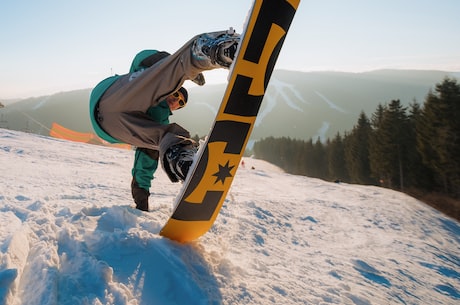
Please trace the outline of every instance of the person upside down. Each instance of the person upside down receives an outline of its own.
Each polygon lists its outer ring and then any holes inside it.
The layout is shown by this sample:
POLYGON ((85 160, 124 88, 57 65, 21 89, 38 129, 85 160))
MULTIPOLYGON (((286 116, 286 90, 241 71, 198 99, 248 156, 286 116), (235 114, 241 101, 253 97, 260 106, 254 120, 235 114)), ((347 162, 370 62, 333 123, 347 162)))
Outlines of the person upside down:
POLYGON ((240 35, 231 30, 200 34, 192 38, 173 54, 155 50, 143 50, 134 57, 129 74, 112 76, 101 81, 91 92, 89 106, 92 125, 97 135, 110 143, 125 143, 136 147, 131 186, 132 195, 137 209, 148 212, 151 182, 159 162, 172 182, 185 181, 198 146, 190 137, 190 133, 180 125, 168 121, 173 111, 183 108, 188 100, 188 92, 182 85, 186 80, 190 80, 202 86, 206 83, 202 71, 220 68, 228 69, 232 63, 240 40, 240 35))

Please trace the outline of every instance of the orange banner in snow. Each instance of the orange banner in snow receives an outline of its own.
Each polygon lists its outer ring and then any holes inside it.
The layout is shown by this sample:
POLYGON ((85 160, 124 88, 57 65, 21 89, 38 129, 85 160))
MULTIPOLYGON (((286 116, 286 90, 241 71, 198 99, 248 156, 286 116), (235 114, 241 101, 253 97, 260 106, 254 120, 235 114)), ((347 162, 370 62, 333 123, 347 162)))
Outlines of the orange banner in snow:
POLYGON ((61 139, 77 142, 92 144, 114 147, 125 149, 132 149, 131 145, 125 144, 119 143, 121 144, 115 144, 109 143, 103 140, 96 135, 92 133, 84 133, 75 131, 67 128, 59 124, 54 122, 50 130, 50 136, 61 139))

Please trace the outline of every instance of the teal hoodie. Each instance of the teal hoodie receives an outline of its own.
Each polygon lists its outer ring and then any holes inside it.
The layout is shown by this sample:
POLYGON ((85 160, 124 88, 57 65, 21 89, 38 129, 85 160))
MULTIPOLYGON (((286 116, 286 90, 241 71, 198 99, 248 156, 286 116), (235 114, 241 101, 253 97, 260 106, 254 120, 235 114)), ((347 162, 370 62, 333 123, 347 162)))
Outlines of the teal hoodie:
POLYGON ((92 91, 90 97, 89 109, 92 126, 96 134, 101 138, 106 141, 110 143, 121 143, 120 141, 114 138, 104 131, 100 126, 97 121, 95 113, 96 108, 99 101, 102 96, 109 87, 121 76, 117 75, 105 79, 98 84, 92 91))
MULTIPOLYGON (((105 140, 110 143, 122 143, 110 135, 103 130, 98 123, 95 115, 95 111, 98 103, 103 95, 106 91, 114 82, 120 78, 120 75, 115 75, 105 79, 98 84, 92 91, 90 96, 89 111, 92 126, 96 134, 101 138, 105 140)), ((157 50, 143 50, 136 55, 133 60, 130 69, 130 73, 138 71, 147 68, 141 64, 144 59, 157 53, 157 50)))

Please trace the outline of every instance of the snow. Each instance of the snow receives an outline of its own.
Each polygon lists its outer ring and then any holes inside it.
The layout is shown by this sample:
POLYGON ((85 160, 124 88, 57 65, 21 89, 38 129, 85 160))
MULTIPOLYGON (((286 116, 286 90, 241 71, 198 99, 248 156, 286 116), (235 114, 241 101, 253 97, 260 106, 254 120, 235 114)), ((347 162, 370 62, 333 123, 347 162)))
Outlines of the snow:
POLYGON ((296 90, 294 85, 284 82, 272 76, 268 90, 264 97, 264 104, 266 105, 260 112, 257 116, 255 124, 256 127, 260 125, 263 121, 266 116, 272 112, 279 102, 285 103, 289 107, 295 110, 301 112, 305 112, 299 104, 309 104, 302 96, 302 94, 297 90, 296 90))
POLYGON ((244 167, 240 166, 229 194, 215 224, 208 233, 193 243, 180 244, 161 237, 157 234, 172 212, 172 206, 180 185, 171 183, 161 170, 153 182, 150 212, 133 210, 129 186, 133 152, 58 140, 45 137, 0 129, 0 164, 3 177, 0 190, 0 304, 325 304, 458 304, 460 297, 460 227, 458 223, 407 195, 378 187, 331 183, 306 177, 290 175, 263 161, 246 158, 244 167))
POLYGON ((342 113, 347 114, 348 112, 339 106, 335 103, 330 100, 325 96, 319 92, 317 91, 314 92, 330 107, 328 108, 330 108, 337 111, 342 113))

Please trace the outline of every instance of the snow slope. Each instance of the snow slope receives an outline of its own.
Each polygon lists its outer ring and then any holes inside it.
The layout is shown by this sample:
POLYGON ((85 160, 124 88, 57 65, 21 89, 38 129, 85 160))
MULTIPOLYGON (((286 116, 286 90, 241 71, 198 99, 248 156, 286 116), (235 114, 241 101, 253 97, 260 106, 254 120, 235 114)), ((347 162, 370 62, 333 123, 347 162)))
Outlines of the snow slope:
POLYGON ((193 244, 179 244, 160 237, 158 233, 172 211, 172 202, 181 185, 170 183, 164 173, 159 171, 151 191, 151 210, 148 214, 131 208, 130 175, 133 152, 69 142, 0 129, 0 166, 2 173, 0 188, 0 299, 2 304, 308 304, 458 304, 460 297, 460 224, 412 198, 400 193, 376 187, 330 183, 305 177, 289 175, 265 162, 247 158, 244 167, 239 167, 232 189, 212 230, 193 244))

